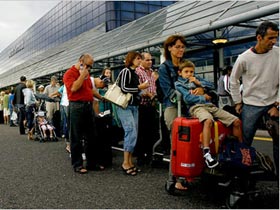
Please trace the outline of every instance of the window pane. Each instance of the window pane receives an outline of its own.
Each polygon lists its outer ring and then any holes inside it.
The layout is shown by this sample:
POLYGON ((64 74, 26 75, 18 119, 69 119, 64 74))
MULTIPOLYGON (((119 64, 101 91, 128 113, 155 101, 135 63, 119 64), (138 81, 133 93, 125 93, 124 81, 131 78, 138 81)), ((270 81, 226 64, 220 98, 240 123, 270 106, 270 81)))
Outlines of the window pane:
POLYGON ((134 2, 121 2, 121 10, 132 11, 134 11, 134 2))
POLYGON ((135 11, 138 12, 146 12, 147 14, 148 10, 148 5, 139 3, 136 3, 135 6, 135 11))

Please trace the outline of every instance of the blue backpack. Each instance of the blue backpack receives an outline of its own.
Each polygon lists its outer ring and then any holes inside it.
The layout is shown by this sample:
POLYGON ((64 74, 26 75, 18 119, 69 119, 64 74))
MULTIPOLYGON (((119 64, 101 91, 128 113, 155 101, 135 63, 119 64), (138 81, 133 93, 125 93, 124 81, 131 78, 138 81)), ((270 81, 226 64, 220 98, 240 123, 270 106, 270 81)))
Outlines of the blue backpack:
POLYGON ((238 142, 238 141, 235 136, 230 136, 225 139, 220 148, 219 157, 220 164, 221 163, 223 163, 233 167, 240 168, 247 168, 253 165, 254 162, 256 158, 256 151, 254 147, 248 146, 243 143, 238 142))

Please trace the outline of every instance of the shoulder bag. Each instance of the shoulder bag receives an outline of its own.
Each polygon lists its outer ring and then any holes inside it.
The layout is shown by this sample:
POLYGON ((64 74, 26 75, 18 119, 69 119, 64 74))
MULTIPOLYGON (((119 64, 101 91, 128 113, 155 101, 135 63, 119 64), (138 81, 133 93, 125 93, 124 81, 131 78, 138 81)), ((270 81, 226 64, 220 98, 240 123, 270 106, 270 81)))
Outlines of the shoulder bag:
POLYGON ((118 85, 118 83, 120 76, 122 72, 121 71, 117 78, 114 84, 110 85, 109 86, 107 91, 104 96, 104 100, 105 99, 111 102, 116 105, 121 107, 124 109, 127 107, 130 100, 132 96, 132 94, 130 93, 123 93, 121 89, 118 85))

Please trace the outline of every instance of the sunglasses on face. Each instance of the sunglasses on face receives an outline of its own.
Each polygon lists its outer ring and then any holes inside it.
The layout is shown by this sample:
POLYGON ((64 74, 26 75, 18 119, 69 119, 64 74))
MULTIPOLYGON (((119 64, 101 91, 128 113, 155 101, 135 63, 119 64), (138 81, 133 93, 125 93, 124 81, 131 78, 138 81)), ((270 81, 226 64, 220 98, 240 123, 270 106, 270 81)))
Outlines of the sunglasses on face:
POLYGON ((84 65, 88 68, 86 69, 92 69, 92 66, 87 64, 84 65))

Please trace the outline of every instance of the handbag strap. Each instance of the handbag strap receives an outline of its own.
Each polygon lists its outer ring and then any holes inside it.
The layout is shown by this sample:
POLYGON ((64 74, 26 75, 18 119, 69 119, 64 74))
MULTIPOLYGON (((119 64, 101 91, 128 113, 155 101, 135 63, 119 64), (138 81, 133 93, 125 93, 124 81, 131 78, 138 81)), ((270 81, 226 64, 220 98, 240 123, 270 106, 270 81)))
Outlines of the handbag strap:
MULTIPOLYGON (((117 79, 116 79, 115 83, 117 86, 120 78, 120 75, 126 70, 128 70, 128 68, 125 68, 122 70, 121 71, 118 75, 117 79)), ((129 76, 129 83, 131 79, 131 75, 130 75, 129 76)), ((130 73, 129 71, 129 75, 130 73)))

